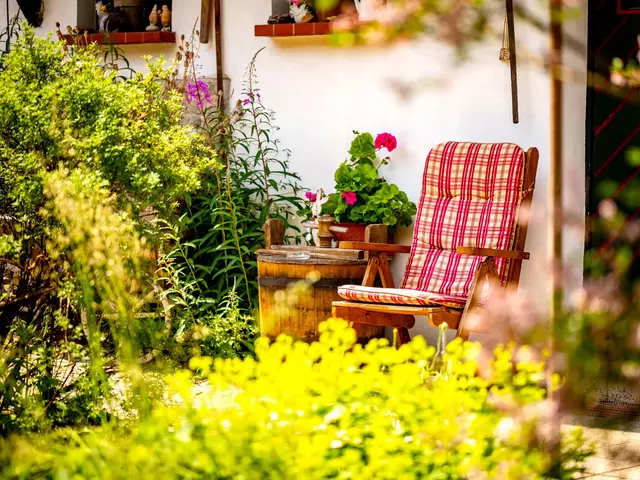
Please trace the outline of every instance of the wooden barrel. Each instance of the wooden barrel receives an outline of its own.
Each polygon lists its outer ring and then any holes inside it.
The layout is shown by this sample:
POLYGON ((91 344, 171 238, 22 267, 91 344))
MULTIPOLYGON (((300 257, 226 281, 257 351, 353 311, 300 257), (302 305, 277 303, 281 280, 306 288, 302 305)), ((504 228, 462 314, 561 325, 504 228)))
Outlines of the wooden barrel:
MULTIPOLYGON (((349 284, 361 284, 367 265, 365 260, 305 258, 290 258, 286 256, 262 253, 258 257, 258 274, 261 335, 274 339, 281 334, 287 334, 298 340, 309 342, 317 340, 319 335, 318 328, 319 324, 332 316, 332 302, 342 300, 337 293, 338 286, 349 284), (309 284, 304 293, 296 294, 294 285, 303 282, 309 284)), ((384 337, 384 327, 363 326, 357 330, 359 343, 366 343, 370 338, 384 337)))

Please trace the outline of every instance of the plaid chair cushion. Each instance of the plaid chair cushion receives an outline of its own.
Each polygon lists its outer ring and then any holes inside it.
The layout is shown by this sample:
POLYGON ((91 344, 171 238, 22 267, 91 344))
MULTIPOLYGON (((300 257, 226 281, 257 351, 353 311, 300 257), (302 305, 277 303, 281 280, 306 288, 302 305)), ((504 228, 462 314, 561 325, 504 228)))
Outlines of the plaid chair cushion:
MULTIPOLYGON (((507 143, 496 144, 463 143, 449 142, 435 147, 428 156, 423 176, 423 188, 414 229, 414 237, 402 287, 445 297, 467 298, 474 274, 482 258, 456 254, 455 249, 460 246, 484 248, 509 249, 513 243, 522 190, 525 156, 524 151, 516 145, 507 143)), ((506 280, 507 263, 500 258, 496 263, 501 280, 506 280)))
POLYGON ((368 287, 357 285, 346 285, 338 288, 338 294, 346 300, 352 301, 372 303, 379 303, 397 305, 430 306, 446 306, 454 308, 463 308, 466 301, 465 297, 455 297, 408 289, 392 289, 372 287, 368 287))

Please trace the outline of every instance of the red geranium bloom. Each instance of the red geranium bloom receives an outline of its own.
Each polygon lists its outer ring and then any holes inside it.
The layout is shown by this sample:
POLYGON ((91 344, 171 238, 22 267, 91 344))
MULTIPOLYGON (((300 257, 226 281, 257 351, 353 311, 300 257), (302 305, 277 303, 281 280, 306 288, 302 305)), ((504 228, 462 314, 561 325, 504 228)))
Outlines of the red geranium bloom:
POLYGON ((317 201, 317 194, 309 191, 310 192, 306 192, 305 197, 312 203, 317 201))
POLYGON ((390 153, 397 148, 397 140, 392 134, 386 133, 381 133, 376 137, 375 142, 375 146, 376 150, 381 150, 379 149, 386 148, 390 153))
POLYGON ((354 205, 357 201, 357 196, 355 192, 342 192, 342 198, 346 201, 347 205, 354 205))

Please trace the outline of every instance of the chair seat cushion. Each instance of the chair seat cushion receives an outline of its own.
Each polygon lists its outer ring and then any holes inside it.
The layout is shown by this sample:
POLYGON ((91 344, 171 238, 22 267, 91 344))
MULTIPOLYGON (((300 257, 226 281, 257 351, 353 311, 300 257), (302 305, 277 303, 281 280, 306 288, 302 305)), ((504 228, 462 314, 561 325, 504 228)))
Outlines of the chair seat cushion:
POLYGON ((452 296, 416 290, 401 288, 391 289, 387 288, 369 287, 357 285, 345 285, 338 288, 338 294, 346 300, 359 302, 374 303, 397 305, 430 306, 444 306, 454 308, 464 308, 467 298, 452 296))

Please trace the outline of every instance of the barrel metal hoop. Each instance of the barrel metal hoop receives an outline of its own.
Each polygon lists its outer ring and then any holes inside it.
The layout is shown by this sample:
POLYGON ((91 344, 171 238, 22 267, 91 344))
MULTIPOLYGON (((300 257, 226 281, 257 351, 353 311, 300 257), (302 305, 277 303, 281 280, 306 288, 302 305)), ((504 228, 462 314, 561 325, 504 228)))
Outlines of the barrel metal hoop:
MULTIPOLYGON (((312 283, 313 288, 334 289, 344 285, 351 284, 361 285, 362 278, 324 278, 312 283)), ((285 287, 300 282, 306 281, 305 279, 299 278, 269 277, 258 277, 258 285, 265 287, 285 287)))

